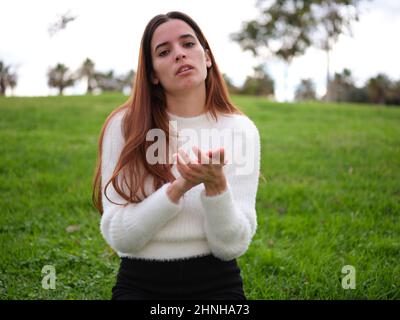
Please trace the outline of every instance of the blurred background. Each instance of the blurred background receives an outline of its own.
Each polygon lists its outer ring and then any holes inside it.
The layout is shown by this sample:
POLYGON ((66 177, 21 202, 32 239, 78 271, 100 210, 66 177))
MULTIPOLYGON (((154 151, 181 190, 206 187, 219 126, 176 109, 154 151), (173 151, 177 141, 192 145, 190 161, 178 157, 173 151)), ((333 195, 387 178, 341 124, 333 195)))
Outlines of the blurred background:
POLYGON ((400 75, 398 59, 400 52, 400 45, 396 38, 396 31, 400 29, 400 2, 392 0, 294 1, 245 1, 197 1, 185 0, 136 2, 121 0, 116 0, 111 5, 109 1, 61 1, 40 0, 33 3, 25 0, 16 0, 4 2, 4 13, 0 22, 0 38, 1 94, 12 96, 38 96, 59 94, 72 95, 110 91, 121 91, 128 95, 135 72, 141 36, 147 21, 154 15, 178 9, 189 14, 199 23, 207 37, 222 71, 233 93, 264 95, 277 101, 310 100, 365 102, 399 105, 400 75))

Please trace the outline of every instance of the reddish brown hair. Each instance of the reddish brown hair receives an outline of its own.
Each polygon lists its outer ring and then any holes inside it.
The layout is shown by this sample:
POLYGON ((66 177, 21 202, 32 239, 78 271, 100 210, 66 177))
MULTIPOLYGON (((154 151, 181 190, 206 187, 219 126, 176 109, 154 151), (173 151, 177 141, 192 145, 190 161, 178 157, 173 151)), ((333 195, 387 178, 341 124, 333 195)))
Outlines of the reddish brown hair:
POLYGON ((226 85, 215 61, 214 57, 207 41, 199 27, 189 16, 180 12, 171 12, 155 16, 146 26, 141 42, 136 76, 131 96, 126 102, 111 113, 106 120, 102 128, 98 144, 98 157, 93 182, 92 200, 95 206, 102 215, 103 211, 101 198, 103 193, 108 198, 106 193, 107 187, 111 183, 118 194, 129 203, 137 203, 143 200, 138 195, 139 189, 146 198, 144 187, 146 177, 153 176, 153 190, 159 189, 163 184, 174 180, 171 170, 172 164, 158 164, 150 165, 146 160, 146 151, 151 142, 146 141, 146 134, 150 129, 158 128, 164 131, 169 143, 168 122, 168 116, 166 112, 166 101, 162 85, 155 85, 151 83, 151 75, 153 68, 151 54, 151 39, 158 26, 172 19, 179 19, 187 23, 194 31, 202 47, 207 50, 213 65, 209 70, 205 81, 206 89, 206 108, 216 120, 218 112, 227 114, 236 113, 242 114, 242 112, 234 106, 229 97, 226 85), (122 121, 122 132, 125 140, 125 144, 122 150, 112 176, 105 186, 101 185, 102 144, 105 130, 111 118, 120 111, 125 111, 122 121), (121 172, 123 185, 128 192, 124 192, 120 180, 121 172))

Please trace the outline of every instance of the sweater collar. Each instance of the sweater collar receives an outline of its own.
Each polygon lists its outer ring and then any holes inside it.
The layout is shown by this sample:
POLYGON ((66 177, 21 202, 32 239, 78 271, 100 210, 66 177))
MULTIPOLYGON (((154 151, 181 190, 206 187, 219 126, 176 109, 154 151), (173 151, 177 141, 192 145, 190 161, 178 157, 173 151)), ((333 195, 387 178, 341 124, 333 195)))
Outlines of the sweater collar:
POLYGON ((184 117, 178 116, 168 111, 166 111, 169 118, 169 120, 178 122, 178 124, 186 126, 189 125, 193 125, 193 126, 205 124, 213 119, 211 114, 208 111, 199 115, 191 117, 184 117))

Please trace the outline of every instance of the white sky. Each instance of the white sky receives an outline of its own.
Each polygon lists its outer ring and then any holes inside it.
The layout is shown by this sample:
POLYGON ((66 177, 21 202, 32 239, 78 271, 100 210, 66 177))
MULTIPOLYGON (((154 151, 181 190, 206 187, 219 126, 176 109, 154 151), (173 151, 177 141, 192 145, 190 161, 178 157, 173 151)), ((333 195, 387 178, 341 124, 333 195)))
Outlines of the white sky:
MULTIPOLYGON (((87 56, 94 61, 96 69, 103 71, 115 70, 116 74, 124 73, 131 69, 136 69, 140 40, 146 24, 154 15, 174 10, 182 11, 190 15, 200 26, 208 40, 221 71, 225 73, 238 85, 242 84, 248 74, 252 74, 253 66, 259 63, 250 52, 243 52, 238 45, 229 39, 230 34, 239 30, 243 21, 257 17, 258 12, 255 6, 255 0, 151 0, 144 1, 124 0, 106 1, 102 0, 35 0, 2 0, 0 23, 0 61, 17 66, 18 84, 14 91, 14 95, 41 95, 56 94, 55 90, 48 89, 46 73, 49 67, 62 62, 75 71, 87 56), (47 31, 49 25, 57 20, 58 16, 68 11, 79 17, 51 39, 47 31)), ((372 0, 363 4, 360 22, 353 24, 353 38, 341 36, 331 55, 331 72, 340 72, 346 67, 350 69, 357 84, 362 85, 367 78, 382 72, 395 79, 400 79, 400 43, 398 35, 400 31, 400 0, 372 0)), ((272 59, 266 61, 270 74, 274 77, 277 100, 292 99, 295 88, 302 78, 312 78, 317 85, 317 90, 320 95, 324 93, 326 77, 326 54, 320 50, 310 48, 303 57, 295 58, 288 71, 287 94, 285 94, 284 81, 285 66, 282 62, 272 59)), ((78 94, 84 92, 85 88, 83 84, 74 88, 66 89, 65 94, 78 94)))

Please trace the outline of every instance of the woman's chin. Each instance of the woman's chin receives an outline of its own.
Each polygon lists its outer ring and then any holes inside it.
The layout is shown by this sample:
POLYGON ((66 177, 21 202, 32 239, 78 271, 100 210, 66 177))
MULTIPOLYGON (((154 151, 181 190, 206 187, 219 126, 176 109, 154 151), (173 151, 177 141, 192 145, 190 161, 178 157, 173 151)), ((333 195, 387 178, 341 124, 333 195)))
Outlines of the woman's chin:
POLYGON ((179 92, 190 90, 192 90, 200 88, 203 83, 204 86, 205 82, 204 81, 200 81, 196 79, 185 79, 185 81, 180 81, 179 85, 177 85, 174 89, 174 91, 179 92))

